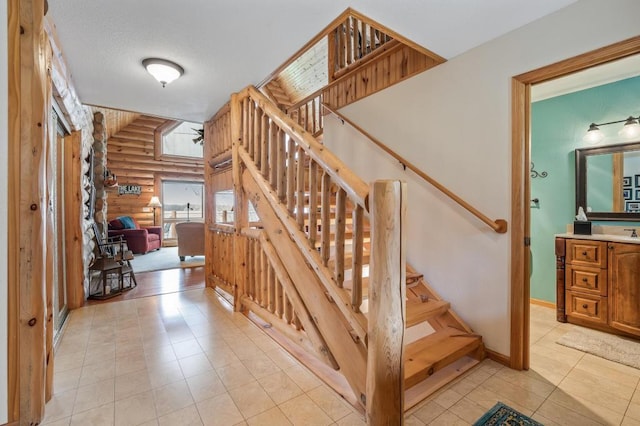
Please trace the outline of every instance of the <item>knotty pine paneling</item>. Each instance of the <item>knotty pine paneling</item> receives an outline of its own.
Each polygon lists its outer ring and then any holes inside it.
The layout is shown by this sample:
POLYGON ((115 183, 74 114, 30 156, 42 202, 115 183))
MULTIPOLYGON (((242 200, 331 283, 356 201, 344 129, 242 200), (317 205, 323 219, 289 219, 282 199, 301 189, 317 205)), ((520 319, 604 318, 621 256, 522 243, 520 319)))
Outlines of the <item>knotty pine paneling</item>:
POLYGON ((125 111, 105 108, 92 107, 92 112, 102 112, 105 118, 104 122, 106 123, 106 135, 108 139, 130 124, 142 114, 125 111))
POLYGON ((323 101, 335 110, 393 85, 410 77, 440 64, 436 60, 405 45, 399 44, 393 48, 376 58, 341 77, 325 88, 323 92, 323 101))
MULTIPOLYGON (((154 155, 155 131, 169 120, 162 119, 148 116, 140 115, 107 140, 107 168, 117 176, 119 185, 141 185, 141 195, 118 195, 118 188, 107 189, 108 195, 107 199, 108 207, 107 214, 109 220, 124 215, 132 216, 143 226, 152 226, 154 221, 152 208, 147 209, 147 205, 153 195, 160 195, 160 188, 156 188, 156 182, 160 182, 162 178, 173 178, 177 180, 189 179, 196 181, 204 181, 203 159, 183 160, 165 159, 155 160, 154 155)), ((161 209, 156 209, 156 223, 160 225, 161 209)))

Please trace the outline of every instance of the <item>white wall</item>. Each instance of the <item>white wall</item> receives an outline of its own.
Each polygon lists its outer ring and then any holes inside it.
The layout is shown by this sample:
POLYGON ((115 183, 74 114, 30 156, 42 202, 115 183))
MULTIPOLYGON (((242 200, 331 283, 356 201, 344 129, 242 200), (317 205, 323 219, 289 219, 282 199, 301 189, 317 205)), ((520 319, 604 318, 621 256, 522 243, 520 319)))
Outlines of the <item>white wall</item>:
MULTIPOLYGON (((634 0, 617 0, 614 7, 600 0, 582 0, 577 3, 454 58, 446 63, 384 91, 344 108, 342 112, 372 134, 490 217, 510 220, 511 181, 511 77, 639 34, 640 1, 634 0)), ((408 262, 424 273, 427 280, 484 339, 487 348, 509 355, 510 309, 510 234, 497 234, 409 172, 403 172, 401 167, 367 142, 360 135, 337 120, 326 119, 324 143, 368 181, 378 178, 399 178, 408 181, 409 193, 408 262)))
POLYGON ((8 81, 8 54, 7 21, 7 7, 6 2, 0 10, 0 44, 2 53, 0 57, 0 185, 0 425, 8 422, 8 394, 7 373, 7 319, 7 224, 7 172, 8 164, 7 160, 8 152, 8 97, 7 93, 8 81))

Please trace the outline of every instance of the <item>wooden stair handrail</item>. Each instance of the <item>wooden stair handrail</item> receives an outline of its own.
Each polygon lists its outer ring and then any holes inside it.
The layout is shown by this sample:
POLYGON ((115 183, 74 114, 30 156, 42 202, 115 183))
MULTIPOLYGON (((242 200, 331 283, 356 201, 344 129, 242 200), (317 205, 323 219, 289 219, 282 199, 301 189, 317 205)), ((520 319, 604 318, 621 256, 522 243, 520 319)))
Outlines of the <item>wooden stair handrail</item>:
MULTIPOLYGON (((368 211, 369 186, 349 169, 337 156, 325 148, 322 144, 317 141, 313 135, 303 129, 293 120, 282 111, 269 99, 255 88, 251 86, 246 89, 247 93, 270 118, 302 147, 310 156, 318 164, 331 175, 332 179, 344 189, 349 197, 355 202, 363 207, 368 211)), ((244 90, 240 94, 241 98, 244 90)))
POLYGON ((493 220, 488 217, 437 181, 422 171, 406 159, 398 154, 376 138, 370 134, 344 115, 338 112, 323 102, 322 104, 325 109, 333 114, 344 122, 346 122, 352 127, 358 131, 387 153, 396 159, 404 166, 408 168, 448 197, 464 208, 490 227, 497 233, 506 233, 508 226, 507 221, 503 219, 499 219, 493 220))

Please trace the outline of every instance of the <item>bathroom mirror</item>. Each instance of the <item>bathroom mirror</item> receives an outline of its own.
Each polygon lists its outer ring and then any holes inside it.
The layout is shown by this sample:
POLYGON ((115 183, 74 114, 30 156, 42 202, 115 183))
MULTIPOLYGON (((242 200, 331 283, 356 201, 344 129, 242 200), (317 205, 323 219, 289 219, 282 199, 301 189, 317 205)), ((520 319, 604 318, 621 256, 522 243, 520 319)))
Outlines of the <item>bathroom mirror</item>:
POLYGON ((630 143, 575 150, 576 172, 576 212, 580 206, 586 208, 588 220, 607 220, 640 221, 640 142, 630 143))

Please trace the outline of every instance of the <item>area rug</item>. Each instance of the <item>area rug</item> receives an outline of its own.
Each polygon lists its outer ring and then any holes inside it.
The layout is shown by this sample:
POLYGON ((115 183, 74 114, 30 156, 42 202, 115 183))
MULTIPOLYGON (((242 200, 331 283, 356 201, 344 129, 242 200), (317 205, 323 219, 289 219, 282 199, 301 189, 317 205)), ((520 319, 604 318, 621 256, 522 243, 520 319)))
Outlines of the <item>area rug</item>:
POLYGON ((200 267, 205 265, 205 256, 187 256, 184 261, 180 261, 178 254, 178 247, 164 247, 159 250, 150 252, 146 254, 136 254, 134 258, 131 262, 133 269, 135 273, 172 269, 200 267))
POLYGON ((574 328, 559 338, 556 343, 598 356, 625 365, 640 369, 640 342, 619 336, 586 328, 574 328))
POLYGON ((504 404, 499 402, 493 407, 478 420, 474 424, 473 426, 495 426, 504 425, 513 426, 517 425, 528 426, 543 426, 542 424, 504 404))

